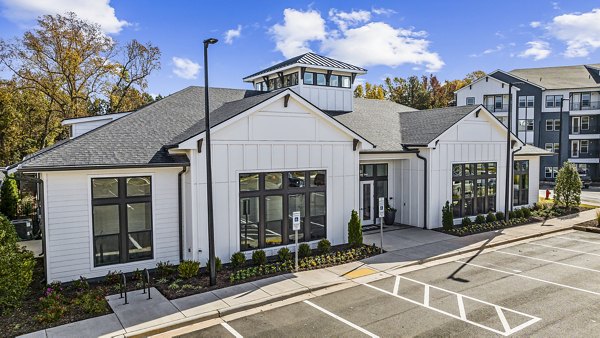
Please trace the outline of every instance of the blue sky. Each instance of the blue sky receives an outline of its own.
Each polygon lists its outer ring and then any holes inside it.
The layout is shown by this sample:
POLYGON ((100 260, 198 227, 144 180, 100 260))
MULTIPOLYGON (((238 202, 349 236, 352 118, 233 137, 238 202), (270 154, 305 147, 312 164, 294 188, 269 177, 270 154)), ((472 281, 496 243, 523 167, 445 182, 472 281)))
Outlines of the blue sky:
POLYGON ((247 75, 297 54, 310 50, 367 68, 369 72, 362 80, 378 83, 387 76, 405 76, 435 73, 441 80, 460 78, 470 71, 565 65, 600 62, 600 4, 589 1, 410 1, 244 1, 62 0, 0 0, 0 38, 9 39, 20 35, 35 24, 34 20, 39 14, 73 11, 83 18, 99 23, 107 34, 119 41, 139 40, 157 45, 162 50, 161 69, 149 78, 149 93, 167 95, 191 85, 202 85, 202 39, 214 36, 221 41, 210 48, 210 85, 219 87, 250 88, 241 79, 247 75))

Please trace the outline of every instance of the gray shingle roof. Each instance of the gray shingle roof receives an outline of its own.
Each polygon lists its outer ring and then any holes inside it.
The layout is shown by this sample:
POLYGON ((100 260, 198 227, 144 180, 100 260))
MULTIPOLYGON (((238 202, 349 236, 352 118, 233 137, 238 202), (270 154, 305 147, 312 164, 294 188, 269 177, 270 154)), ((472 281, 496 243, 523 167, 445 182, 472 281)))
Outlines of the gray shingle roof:
MULTIPOLYGON (((177 136, 185 132, 189 127, 202 120, 204 116, 204 87, 188 87, 128 115, 82 135, 45 150, 23 161, 19 166, 23 170, 88 167, 125 166, 161 166, 176 165, 189 162, 185 156, 170 155, 164 145, 168 144, 177 136)), ((237 89, 211 88, 209 92, 211 111, 215 111, 227 102, 235 101, 261 94, 260 92, 237 89)))
POLYGON ((526 144, 520 150, 515 153, 515 156, 531 156, 529 155, 536 156, 553 156, 557 155, 556 153, 552 152, 530 145, 526 144))
POLYGON ((417 111, 407 112, 399 114, 400 118, 400 126, 402 138, 402 143, 406 145, 424 145, 428 144, 468 114, 477 108, 473 106, 459 106, 457 107, 450 107, 417 111))
POLYGON ((292 65, 297 64, 309 66, 318 66, 336 68, 341 69, 345 69, 351 71, 367 72, 366 70, 360 67, 356 66, 320 55, 310 52, 292 58, 269 67, 251 75, 245 77, 244 79, 254 78, 259 75, 271 72, 275 70, 283 68, 292 65))
POLYGON ((582 65, 538 68, 516 69, 509 72, 509 73, 526 80, 530 82, 548 89, 562 89, 581 88, 600 87, 599 77, 590 73, 596 68, 600 67, 600 64, 591 64, 589 65, 582 65))

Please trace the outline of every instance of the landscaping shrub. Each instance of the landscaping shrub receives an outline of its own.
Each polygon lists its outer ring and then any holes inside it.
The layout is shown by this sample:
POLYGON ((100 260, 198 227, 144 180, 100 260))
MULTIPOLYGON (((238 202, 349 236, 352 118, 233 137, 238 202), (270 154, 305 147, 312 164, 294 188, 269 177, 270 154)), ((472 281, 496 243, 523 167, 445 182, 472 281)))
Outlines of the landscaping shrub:
POLYGON ((329 240, 325 239, 323 239, 318 242, 317 250, 318 248, 319 253, 324 254, 329 253, 331 248, 331 244, 329 240))
POLYGON ((495 222, 497 219, 496 220, 496 216, 493 212, 489 212, 486 217, 486 222, 491 223, 491 222, 495 222))
POLYGON ((579 205, 582 186, 581 180, 577 170, 573 163, 565 162, 559 171, 556 180, 556 184, 554 192, 554 200, 556 204, 562 204, 568 208, 571 208, 579 205))
POLYGON ((178 273, 180 277, 186 279, 191 278, 197 276, 200 268, 200 262, 191 260, 183 260, 178 267, 178 273))
POLYGON ((105 299, 103 289, 91 289, 93 290, 88 290, 79 294, 77 298, 73 301, 74 305, 78 305, 82 308, 84 312, 95 315, 105 313, 107 310, 107 303, 105 299))
POLYGON ((292 255, 290 251, 287 247, 282 247, 284 248, 279 249, 277 253, 279 261, 284 262, 289 261, 292 259, 292 255))
POLYGON ((49 285, 41 298, 39 298, 39 305, 41 309, 36 317, 37 320, 41 322, 54 322, 62 318, 67 310, 67 305, 65 301, 64 295, 62 293, 62 288, 59 283, 54 283, 49 285))
POLYGON ((523 218, 523 211, 522 209, 518 209, 514 211, 516 217, 514 218, 523 218))
POLYGON ((156 269, 157 275, 161 278, 165 278, 170 276, 174 274, 176 270, 175 266, 168 261, 164 262, 161 261, 156 264, 156 269))
POLYGON ((452 208, 451 210, 449 201, 446 201, 446 203, 442 208, 442 221, 443 229, 446 230, 452 229, 454 225, 452 208))
POLYGON ((527 208, 523 208, 521 209, 522 211, 522 217, 528 219, 531 217, 532 213, 531 209, 527 208))
POLYGON ((472 222, 470 218, 468 217, 464 217, 462 220, 462 226, 468 226, 472 224, 472 222))
POLYGON ((517 218, 517 215, 515 211, 509 211, 509 220, 511 220, 517 218))
POLYGON ((505 214, 501 211, 497 212, 496 211, 495 217, 496 215, 496 220, 498 221, 506 219, 505 218, 505 214))
POLYGON ((258 266, 266 264, 267 260, 265 251, 260 249, 253 252, 252 257, 253 264, 258 266))
POLYGON ((88 283, 86 278, 82 276, 80 276, 80 279, 73 281, 71 287, 72 285, 72 288, 79 292, 82 292, 90 289, 89 283, 88 283))
POLYGON ((122 272, 114 270, 116 271, 108 271, 104 279, 105 284, 109 286, 116 285, 120 283, 121 275, 120 277, 121 273, 122 272))
POLYGON ((244 253, 240 252, 235 252, 237 253, 232 254, 231 259, 231 264, 233 268, 240 268, 244 266, 246 262, 246 258, 244 253))
POLYGON ((485 216, 480 214, 481 215, 477 215, 475 221, 476 224, 482 224, 486 222, 486 218, 485 216))
MULTIPOLYGON (((220 258, 219 257, 215 257, 215 269, 217 273, 221 271, 222 269, 222 262, 220 258)), ((210 261, 211 260, 207 261, 206 269, 209 274, 211 273, 210 261)))
POLYGON ((352 210, 351 218, 348 224, 348 240, 351 245, 357 247, 363 244, 362 226, 357 210, 352 210))
POLYGON ((17 243, 17 235, 14 227, 7 218, 0 214, 0 312, 5 314, 8 310, 19 306, 29 287, 32 281, 35 262, 33 254, 29 251, 22 249, 17 243))
POLYGON ((0 213, 4 215, 10 219, 15 219, 17 215, 18 211, 19 199, 19 194, 16 181, 12 175, 6 177, 2 183, 0 190, 0 213))
POLYGON ((302 258, 310 256, 312 252, 309 245, 307 243, 303 243, 298 246, 298 252, 299 258, 302 258))
POLYGON ((18 209, 18 213, 23 216, 30 216, 34 211, 35 202, 35 198, 31 195, 28 194, 22 198, 21 199, 19 203, 18 209))

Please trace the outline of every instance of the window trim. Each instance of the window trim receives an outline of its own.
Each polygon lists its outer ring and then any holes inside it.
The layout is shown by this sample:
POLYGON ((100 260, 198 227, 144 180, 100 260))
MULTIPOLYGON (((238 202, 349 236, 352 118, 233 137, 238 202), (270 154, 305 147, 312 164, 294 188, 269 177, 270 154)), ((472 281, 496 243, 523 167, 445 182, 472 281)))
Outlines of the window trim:
POLYGON ((590 116, 581 116, 580 123, 580 130, 589 130, 590 124, 590 116), (585 123, 586 127, 584 129, 584 125, 585 123), (588 122, 584 122, 584 120, 586 121, 588 122))
POLYGON ((157 262, 156 253, 156 245, 157 241, 156 236, 156 196, 155 173, 141 172, 133 172, 134 173, 98 174, 88 175, 87 179, 88 195, 88 227, 90 246, 89 250, 90 266, 90 271, 106 271, 107 268, 112 270, 116 268, 123 269, 130 267, 140 266, 140 264, 154 264, 157 262), (94 241, 93 208, 94 204, 92 200, 92 185, 93 179, 114 178, 132 178, 135 177, 150 177, 151 182, 150 187, 151 219, 151 246, 151 258, 124 262, 115 263, 95 266, 94 241))
POLYGON ((579 153, 582 154, 587 154, 589 153, 589 149, 590 141, 588 140, 580 140, 579 149, 579 153), (585 151, 582 150, 585 148, 585 151), (584 145, 585 142, 585 147, 584 145))
POLYGON ((465 102, 467 106, 471 106, 475 105, 475 97, 466 97, 465 102), (470 99, 472 99, 472 103, 469 103, 470 99))

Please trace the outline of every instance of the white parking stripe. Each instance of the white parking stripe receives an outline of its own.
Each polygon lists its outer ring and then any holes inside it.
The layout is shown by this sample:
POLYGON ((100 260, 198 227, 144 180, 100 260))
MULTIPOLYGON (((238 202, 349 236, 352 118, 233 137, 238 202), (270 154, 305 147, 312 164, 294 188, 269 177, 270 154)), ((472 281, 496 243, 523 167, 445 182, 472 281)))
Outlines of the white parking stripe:
POLYGON ((525 275, 518 273, 497 269, 484 266, 477 264, 467 262, 459 261, 455 261, 455 263, 468 265, 484 269, 501 273, 520 277, 540 282, 549 284, 566 288, 591 294, 595 295, 600 296, 600 293, 567 285, 550 281, 545 280, 538 278, 525 275))
POLYGON ((238 338, 243 338, 243 336, 229 325, 228 323, 224 322, 222 322, 221 325, 235 337, 238 338))
POLYGON ((580 239, 573 238, 569 237, 560 236, 556 236, 553 238, 559 238, 574 241, 576 241, 580 242, 593 244, 600 245, 600 242, 598 241, 592 241, 580 239))
POLYGON ((600 270, 593 269, 574 265, 569 264, 565 263, 548 260, 540 258, 523 255, 519 254, 502 251, 494 251, 494 252, 502 254, 510 255, 529 259, 534 260, 560 265, 582 270, 600 273, 600 270))
POLYGON ((423 303, 425 307, 429 307, 429 285, 425 285, 424 288, 424 301, 423 303))
POLYGON ((396 276, 395 284, 394 285, 393 292, 394 294, 398 294, 400 279, 400 277, 398 276, 396 276))
POLYGON ((307 300, 304 300, 304 304, 305 303, 326 314, 350 326, 355 329, 360 331, 371 337, 375 338, 379 338, 378 336, 363 328, 343 318, 338 316, 331 312, 307 300))
POLYGON ((505 331, 506 332, 510 332, 511 329, 502 310, 499 306, 495 306, 496 311, 499 318, 502 324, 505 331))
POLYGON ((563 251, 565 251, 583 254, 588 255, 596 256, 600 257, 600 254, 593 253, 577 250, 565 248, 542 244, 530 242, 531 243, 524 243, 526 244, 538 246, 555 249, 563 251))
POLYGON ((466 320, 466 314, 463 300, 462 295, 458 295, 457 298, 457 302, 458 302, 460 318, 463 320, 466 320))

